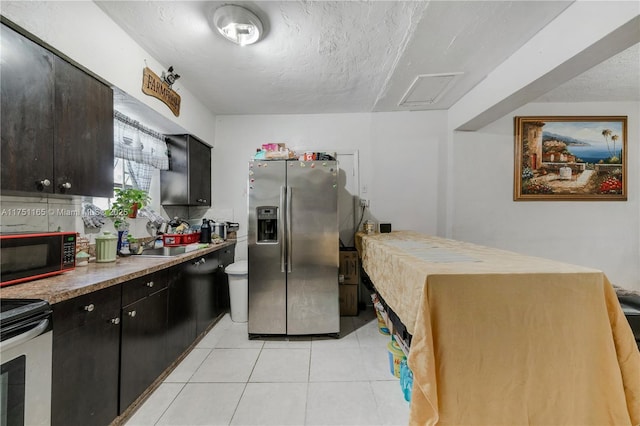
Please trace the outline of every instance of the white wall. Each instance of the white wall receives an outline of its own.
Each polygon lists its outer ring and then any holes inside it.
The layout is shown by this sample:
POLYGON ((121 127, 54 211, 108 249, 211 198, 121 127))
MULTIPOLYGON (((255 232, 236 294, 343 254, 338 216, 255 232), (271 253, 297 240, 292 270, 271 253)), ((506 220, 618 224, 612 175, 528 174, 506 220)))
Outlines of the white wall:
POLYGON ((454 136, 452 177, 454 190, 452 230, 453 238, 599 269, 603 270, 613 284, 640 290, 640 231, 639 172, 640 156, 638 131, 640 115, 640 103, 583 103, 563 104, 531 103, 475 132, 456 132, 454 136), (531 115, 628 115, 628 202, 615 201, 541 201, 513 202, 514 127, 512 117, 531 115))
MULTIPOLYGON (((216 146, 213 153, 213 203, 219 209, 233 209, 233 220, 240 223, 242 237, 247 235, 247 164, 257 148, 267 142, 281 142, 292 148, 312 147, 322 151, 341 151, 358 150, 360 161, 360 194, 353 194, 370 200, 370 217, 377 221, 391 222, 394 229, 412 229, 430 233, 437 233, 437 204, 438 174, 438 151, 441 144, 446 142, 446 113, 441 111, 429 112, 415 112, 344 114, 298 115, 218 116, 216 122, 216 146)), ((239 258, 246 256, 246 245, 243 237, 236 252, 239 258)))

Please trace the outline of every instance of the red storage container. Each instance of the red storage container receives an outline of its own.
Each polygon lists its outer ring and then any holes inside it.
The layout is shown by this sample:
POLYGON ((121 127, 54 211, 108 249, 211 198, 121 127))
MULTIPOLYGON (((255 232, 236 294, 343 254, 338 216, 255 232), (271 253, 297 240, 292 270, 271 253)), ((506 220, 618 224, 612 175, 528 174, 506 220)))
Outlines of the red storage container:
POLYGON ((182 236, 182 234, 164 234, 163 236, 163 240, 164 246, 176 246, 181 244, 182 236))
POLYGON ((199 242, 201 233, 200 232, 196 232, 196 233, 187 234, 183 234, 182 244, 190 244, 199 242))
POLYGON ((185 245, 199 242, 200 238, 200 231, 195 233, 187 234, 163 234, 163 240, 164 246, 174 246, 185 245))

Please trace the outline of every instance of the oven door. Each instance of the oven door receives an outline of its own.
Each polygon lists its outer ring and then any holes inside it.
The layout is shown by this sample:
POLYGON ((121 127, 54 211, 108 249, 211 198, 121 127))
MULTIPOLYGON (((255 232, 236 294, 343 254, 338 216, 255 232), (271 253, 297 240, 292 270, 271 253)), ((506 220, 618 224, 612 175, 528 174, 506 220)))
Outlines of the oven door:
POLYGON ((40 318, 23 324, 20 334, 4 340, 0 344, 0 420, 0 426, 51 425, 51 383, 52 361, 52 336, 50 318, 40 318))

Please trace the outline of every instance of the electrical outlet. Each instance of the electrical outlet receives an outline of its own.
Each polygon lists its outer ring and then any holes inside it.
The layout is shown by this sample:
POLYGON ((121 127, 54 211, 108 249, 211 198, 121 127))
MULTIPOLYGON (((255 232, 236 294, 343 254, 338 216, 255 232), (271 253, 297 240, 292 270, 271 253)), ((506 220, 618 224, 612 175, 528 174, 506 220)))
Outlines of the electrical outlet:
POLYGON ((367 199, 360 199, 360 207, 369 207, 369 200, 367 199))

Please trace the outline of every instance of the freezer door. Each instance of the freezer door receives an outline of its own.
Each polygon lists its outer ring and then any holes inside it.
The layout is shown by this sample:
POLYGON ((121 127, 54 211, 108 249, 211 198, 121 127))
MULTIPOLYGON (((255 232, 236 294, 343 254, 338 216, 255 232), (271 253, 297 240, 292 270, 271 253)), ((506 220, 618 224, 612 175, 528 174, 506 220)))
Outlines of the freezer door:
POLYGON ((286 176, 285 161, 257 161, 249 163, 248 195, 248 268, 249 302, 248 329, 249 334, 286 334, 286 262, 285 227, 283 221, 286 176))
POLYGON ((287 256, 287 266, 289 270, 287 281, 287 335, 339 333, 339 297, 338 276, 339 254, 339 234, 337 204, 337 189, 338 171, 336 162, 294 162, 287 162, 287 230, 289 245, 287 256))

